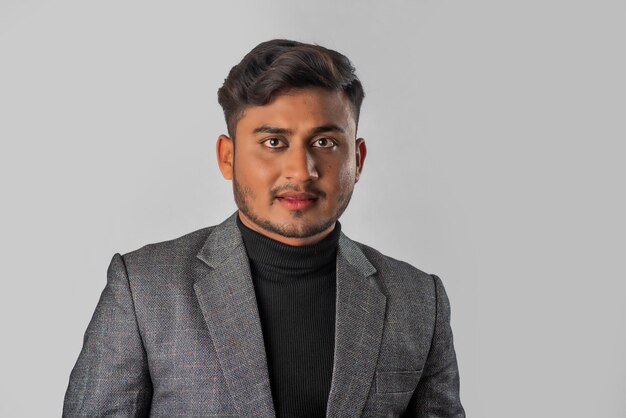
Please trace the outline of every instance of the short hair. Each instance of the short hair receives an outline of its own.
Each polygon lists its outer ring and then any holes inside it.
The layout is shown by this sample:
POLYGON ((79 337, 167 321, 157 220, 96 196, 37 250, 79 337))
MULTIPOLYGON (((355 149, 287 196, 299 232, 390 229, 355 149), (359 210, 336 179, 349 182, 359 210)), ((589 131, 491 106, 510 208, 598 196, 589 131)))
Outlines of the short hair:
POLYGON ((362 85, 355 73, 355 68, 347 57, 333 50, 317 45, 282 39, 275 39, 261 43, 251 50, 241 61, 231 69, 222 86, 218 91, 218 101, 224 112, 229 135, 234 138, 236 126, 247 107, 267 105, 275 96, 296 88, 320 87, 332 90, 343 91, 349 99, 357 126, 364 93, 362 85))

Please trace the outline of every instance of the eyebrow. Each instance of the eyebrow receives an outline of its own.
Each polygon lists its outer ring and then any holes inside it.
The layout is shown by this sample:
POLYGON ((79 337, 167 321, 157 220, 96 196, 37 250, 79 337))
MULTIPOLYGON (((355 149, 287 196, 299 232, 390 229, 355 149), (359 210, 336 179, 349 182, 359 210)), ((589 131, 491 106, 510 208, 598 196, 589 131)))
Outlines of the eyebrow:
MULTIPOLYGON (((291 135, 294 133, 290 129, 275 127, 268 125, 262 125, 262 126, 255 128, 253 132, 254 134, 259 133, 266 133, 280 135, 291 135)), ((313 135, 325 132, 332 132, 345 133, 345 129, 344 129, 337 125, 333 124, 326 124, 313 128, 309 133, 313 135)))

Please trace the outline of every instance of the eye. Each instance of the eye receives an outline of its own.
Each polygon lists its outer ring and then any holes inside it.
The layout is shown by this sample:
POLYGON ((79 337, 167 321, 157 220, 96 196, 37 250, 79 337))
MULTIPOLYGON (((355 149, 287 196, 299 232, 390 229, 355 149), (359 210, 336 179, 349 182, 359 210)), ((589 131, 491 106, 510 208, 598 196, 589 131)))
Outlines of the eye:
POLYGON ((315 147, 322 148, 332 148, 336 145, 335 141, 329 138, 322 137, 315 140, 312 145, 315 147))
POLYGON ((275 137, 271 137, 263 141, 262 144, 266 147, 271 149, 275 149, 286 148, 286 145, 282 146, 279 145, 284 142, 280 139, 275 137))

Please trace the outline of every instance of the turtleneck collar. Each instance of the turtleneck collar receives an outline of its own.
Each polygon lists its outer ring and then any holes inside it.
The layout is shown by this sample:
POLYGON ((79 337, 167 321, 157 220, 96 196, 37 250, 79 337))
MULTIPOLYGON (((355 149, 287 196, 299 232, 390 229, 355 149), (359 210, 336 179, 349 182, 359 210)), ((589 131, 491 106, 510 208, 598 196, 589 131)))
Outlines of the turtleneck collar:
POLYGON ((237 216, 237 226, 241 232, 243 241, 248 255, 251 261, 269 266, 279 270, 300 271, 304 270, 313 271, 328 266, 331 262, 334 266, 336 260, 336 253, 342 225, 337 221, 333 230, 318 243, 301 246, 288 245, 268 237, 251 229, 242 223, 238 214, 237 216))

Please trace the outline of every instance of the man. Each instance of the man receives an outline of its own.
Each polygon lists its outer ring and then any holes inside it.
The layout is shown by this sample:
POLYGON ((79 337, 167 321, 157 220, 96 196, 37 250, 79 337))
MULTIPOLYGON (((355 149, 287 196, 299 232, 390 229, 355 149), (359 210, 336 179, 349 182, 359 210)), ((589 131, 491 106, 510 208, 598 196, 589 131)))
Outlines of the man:
POLYGON ((216 148, 219 167, 224 177, 232 181, 238 211, 221 223, 169 241, 149 245, 124 255, 114 254, 108 272, 108 281, 84 337, 83 349, 71 374, 64 405, 64 416, 133 416, 350 417, 367 416, 464 417, 459 397, 459 378, 450 325, 450 305, 440 279, 352 240, 342 233, 339 218, 346 208, 362 171, 367 152, 364 139, 355 137, 364 91, 347 57, 322 47, 284 40, 274 40, 258 45, 231 70, 217 96, 226 116, 228 135, 219 135, 216 148))

